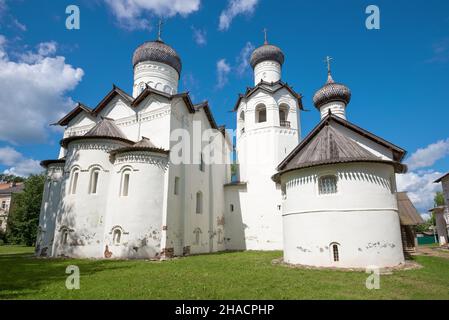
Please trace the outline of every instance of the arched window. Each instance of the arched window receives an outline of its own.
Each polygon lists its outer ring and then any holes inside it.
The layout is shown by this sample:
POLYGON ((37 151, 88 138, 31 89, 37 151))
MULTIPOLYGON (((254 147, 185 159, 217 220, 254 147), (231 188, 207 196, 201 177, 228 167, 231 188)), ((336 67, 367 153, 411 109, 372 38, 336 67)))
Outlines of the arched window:
POLYGON ((332 257, 333 262, 339 262, 340 260, 339 244, 337 243, 332 243, 330 246, 332 257))
POLYGON ((121 243, 121 239, 122 233, 120 229, 115 229, 113 232, 113 244, 115 245, 119 245, 121 243))
POLYGON ((223 231, 222 229, 218 229, 217 234, 217 238, 218 236, 217 242, 218 244, 222 244, 224 239, 223 238, 223 231))
POLYGON ((76 194, 78 181, 79 179, 79 174, 80 170, 77 168, 73 169, 72 171, 70 183, 70 188, 69 193, 72 194, 76 194))
POLYGON ((61 242, 63 245, 67 245, 68 242, 69 230, 65 228, 62 231, 61 242))
POLYGON ((200 228, 196 228, 193 233, 194 233, 195 236, 194 245, 200 245, 201 241, 201 234, 202 232, 200 228))
POLYGON ((239 117, 239 123, 241 127, 241 130, 240 128, 242 135, 245 131, 245 114, 243 110, 242 110, 239 117))
POLYGON ((122 197, 127 197, 129 194, 129 186, 130 182, 131 170, 127 169, 129 170, 125 170, 122 172, 121 185, 121 193, 120 193, 122 197))
POLYGON ((146 84, 143 82, 142 81, 139 85, 138 95, 139 94, 141 94, 146 88, 146 84))
POLYGON ((328 175, 319 178, 319 194, 324 195, 333 194, 337 193, 337 177, 334 175, 328 175))
POLYGON ((100 171, 98 168, 96 168, 91 171, 90 177, 89 190, 89 194, 97 194, 98 188, 98 183, 100 171))
POLYGON ((290 123, 288 120, 289 107, 287 105, 283 104, 279 106, 279 112, 280 126, 285 127, 290 127, 290 123))
POLYGON ((266 106, 262 104, 256 107, 256 123, 262 123, 267 121, 267 115, 266 106))
POLYGON ((196 213, 198 214, 202 214, 203 210, 203 196, 202 192, 197 192, 196 197, 196 213))

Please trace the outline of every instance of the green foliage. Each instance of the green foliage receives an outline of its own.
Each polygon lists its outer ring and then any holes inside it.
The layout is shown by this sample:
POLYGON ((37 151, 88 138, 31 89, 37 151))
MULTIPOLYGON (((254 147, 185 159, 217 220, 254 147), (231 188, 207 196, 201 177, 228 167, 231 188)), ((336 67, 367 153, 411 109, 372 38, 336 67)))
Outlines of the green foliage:
POLYGON ((446 205, 445 204, 445 200, 443 192, 437 192, 434 198, 435 206, 437 207, 446 205))
POLYGON ((418 233, 422 233, 430 230, 430 229, 434 224, 434 218, 432 214, 432 217, 423 224, 422 224, 415 226, 415 231, 418 233))
POLYGON ((45 175, 32 175, 25 181, 24 192, 13 194, 9 215, 8 224, 7 237, 8 243, 19 244, 30 246, 34 245, 36 239, 43 191, 45 180, 45 175))
POLYGON ((14 176, 16 175, 4 174, 0 174, 0 181, 3 181, 9 183, 13 182, 17 183, 24 182, 26 179, 22 177, 14 176))
POLYGON ((4 230, 0 230, 0 246, 3 245, 6 241, 6 234, 2 231, 4 230))

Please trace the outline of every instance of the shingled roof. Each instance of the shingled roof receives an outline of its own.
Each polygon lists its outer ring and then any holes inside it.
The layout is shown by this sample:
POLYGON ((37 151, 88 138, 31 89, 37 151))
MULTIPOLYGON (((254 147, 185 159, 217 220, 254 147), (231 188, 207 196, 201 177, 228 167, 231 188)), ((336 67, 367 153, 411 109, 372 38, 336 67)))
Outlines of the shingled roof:
POLYGON ((401 225, 410 226, 418 225, 425 223, 425 222, 409 198, 406 192, 398 192, 397 195, 399 214, 401 225))
POLYGON ((125 152, 142 151, 148 151, 160 153, 164 154, 168 154, 170 152, 166 150, 161 148, 156 147, 150 140, 149 138, 143 137, 142 136, 142 140, 130 146, 125 147, 116 149, 111 151, 110 154, 114 156, 114 155, 125 152))
POLYGON ((126 137, 121 130, 115 123, 113 119, 107 118, 102 118, 102 120, 95 125, 92 129, 87 132, 84 136, 90 136, 111 137, 122 138, 126 139, 126 137))
POLYGON ((435 181, 434 183, 439 183, 443 181, 441 180, 443 180, 447 177, 449 177, 449 173, 446 174, 435 181))
POLYGON ((397 161, 385 160, 375 155, 338 130, 331 126, 331 122, 335 121, 371 139, 382 145, 389 147, 390 149, 394 148, 397 153, 402 153, 394 157, 401 160, 405 151, 389 143, 350 123, 329 113, 318 125, 283 161, 276 169, 280 172, 273 177, 276 181, 282 173, 293 170, 323 165, 342 163, 357 162, 391 163, 399 174, 406 171, 406 166, 397 161))
POLYGON ((83 136, 74 136, 66 138, 61 141, 61 146, 67 147, 68 143, 76 140, 91 139, 96 139, 100 138, 105 139, 111 139, 121 141, 130 144, 134 143, 127 139, 123 132, 121 130, 115 123, 113 119, 103 117, 101 121, 99 122, 90 130, 83 136))

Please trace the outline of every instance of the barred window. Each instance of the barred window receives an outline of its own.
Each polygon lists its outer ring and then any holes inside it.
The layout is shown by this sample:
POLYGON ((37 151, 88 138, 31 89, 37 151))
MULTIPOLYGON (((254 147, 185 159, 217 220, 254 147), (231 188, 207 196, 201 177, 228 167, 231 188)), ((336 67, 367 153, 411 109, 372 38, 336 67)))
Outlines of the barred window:
POLYGON ((337 244, 333 244, 332 247, 333 254, 333 258, 334 262, 339 262, 339 249, 337 244))
POLYGON ((319 179, 319 194, 327 195, 328 194, 333 194, 337 193, 337 177, 333 175, 327 175, 329 176, 324 176, 319 179))

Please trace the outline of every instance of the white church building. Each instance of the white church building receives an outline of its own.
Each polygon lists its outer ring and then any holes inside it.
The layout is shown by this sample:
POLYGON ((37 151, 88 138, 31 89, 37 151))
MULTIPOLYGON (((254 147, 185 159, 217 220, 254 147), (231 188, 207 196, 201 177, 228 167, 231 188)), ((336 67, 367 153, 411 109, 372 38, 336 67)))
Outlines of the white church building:
POLYGON ((294 264, 344 267, 395 266, 404 262, 394 174, 405 172, 406 168, 401 162, 407 152, 346 120, 346 109, 351 97, 350 90, 346 86, 333 82, 329 66, 328 82, 315 94, 314 103, 321 114, 321 121, 305 139, 301 138, 300 112, 303 108, 301 96, 282 80, 282 69, 285 57, 281 49, 266 42, 253 52, 250 63, 254 70, 254 85, 239 96, 234 108, 236 119, 235 147, 232 136, 216 123, 207 102, 193 103, 188 93, 178 93, 178 87, 182 66, 179 55, 159 38, 139 46, 133 55, 134 78, 133 94, 129 95, 115 86, 94 109, 80 104, 55 124, 65 128, 58 159, 43 161, 47 176, 43 198, 36 249, 37 256, 112 259, 159 259, 229 250, 284 250, 284 261, 294 264), (236 162, 235 170, 231 170, 234 157, 236 162))

